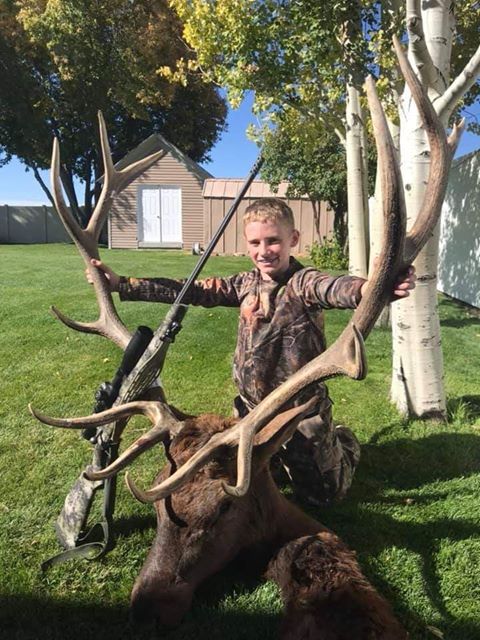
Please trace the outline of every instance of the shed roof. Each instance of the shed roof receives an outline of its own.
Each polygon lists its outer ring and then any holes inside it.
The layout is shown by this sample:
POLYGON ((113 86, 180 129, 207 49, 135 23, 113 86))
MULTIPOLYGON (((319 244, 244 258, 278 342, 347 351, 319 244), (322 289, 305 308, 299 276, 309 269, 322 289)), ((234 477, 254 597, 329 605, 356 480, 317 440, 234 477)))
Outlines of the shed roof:
MULTIPOLYGON (((245 183, 245 179, 218 179, 213 178, 205 180, 203 188, 203 198, 235 198, 245 183)), ((281 182, 276 193, 272 191, 268 183, 261 180, 254 180, 243 198, 263 198, 272 197, 287 198, 286 194, 289 184, 288 182, 281 182)), ((305 195, 303 196, 295 196, 295 199, 310 199, 305 195)))
POLYGON ((158 151, 163 150, 172 155, 176 160, 184 165, 188 170, 199 178, 201 182, 208 178, 212 178, 212 175, 172 144, 165 139, 161 134, 156 133, 151 135, 142 142, 123 157, 115 166, 119 170, 158 151))

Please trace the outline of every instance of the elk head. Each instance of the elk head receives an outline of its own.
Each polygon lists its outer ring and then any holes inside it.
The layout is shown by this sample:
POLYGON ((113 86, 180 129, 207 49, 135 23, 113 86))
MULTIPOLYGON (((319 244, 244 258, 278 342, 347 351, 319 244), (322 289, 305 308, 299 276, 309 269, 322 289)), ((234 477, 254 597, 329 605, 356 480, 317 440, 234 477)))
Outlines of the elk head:
MULTIPOLYGON (((240 497, 233 497, 224 491, 224 485, 236 482, 236 441, 229 436, 237 420, 209 414, 180 420, 178 412, 157 401, 140 401, 126 404, 89 417, 68 420, 54 419, 35 412, 38 419, 51 425, 79 429, 88 426, 98 426, 139 414, 146 416, 152 423, 152 428, 123 453, 114 463, 102 471, 88 474, 92 480, 99 480, 115 474, 153 443, 163 440, 168 464, 155 481, 165 483, 175 469, 188 464, 198 450, 208 447, 208 460, 164 500, 156 500, 157 530, 154 542, 132 592, 131 602, 133 618, 139 622, 154 618, 166 625, 176 625, 188 609, 195 589, 204 580, 221 569, 241 551, 257 545, 265 545, 269 555, 286 541, 303 534, 325 531, 323 526, 300 511, 279 492, 270 474, 269 463, 272 456, 292 435, 300 418, 312 408, 314 401, 288 410, 275 417, 255 438, 251 462, 251 484, 248 492, 240 497)), ((130 481, 134 491, 139 492, 130 481)))

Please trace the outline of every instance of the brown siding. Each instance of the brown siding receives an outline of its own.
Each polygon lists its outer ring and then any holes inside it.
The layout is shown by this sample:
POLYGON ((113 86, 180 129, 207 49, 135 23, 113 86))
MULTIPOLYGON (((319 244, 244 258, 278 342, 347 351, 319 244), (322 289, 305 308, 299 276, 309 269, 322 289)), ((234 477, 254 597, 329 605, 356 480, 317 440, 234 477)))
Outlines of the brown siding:
POLYGON ((182 232, 183 248, 189 250, 194 242, 201 242, 204 236, 203 223, 202 184, 199 178, 193 174, 181 163, 176 160, 171 154, 167 154, 129 185, 115 200, 110 216, 110 247, 115 248, 138 248, 137 207, 137 192, 139 186, 148 185, 165 185, 181 187, 182 213, 182 232))
MULTIPOLYGON (((300 244, 293 250, 293 254, 306 254, 314 241, 322 241, 324 237, 331 237, 333 230, 333 212, 328 204, 324 202, 314 204, 307 198, 300 198, 290 199, 284 198, 293 211, 296 225, 301 234, 300 244)), ((235 180, 222 180, 206 180, 204 186, 204 229, 203 244, 207 244, 232 204, 235 196, 242 186, 242 182, 235 180)), ((234 218, 230 223, 215 249, 218 254, 226 254, 245 253, 242 219, 245 209, 255 200, 260 197, 270 197, 277 194, 272 194, 265 183, 256 180, 242 201, 234 218)), ((282 185, 279 194, 285 195, 286 186, 282 185)))

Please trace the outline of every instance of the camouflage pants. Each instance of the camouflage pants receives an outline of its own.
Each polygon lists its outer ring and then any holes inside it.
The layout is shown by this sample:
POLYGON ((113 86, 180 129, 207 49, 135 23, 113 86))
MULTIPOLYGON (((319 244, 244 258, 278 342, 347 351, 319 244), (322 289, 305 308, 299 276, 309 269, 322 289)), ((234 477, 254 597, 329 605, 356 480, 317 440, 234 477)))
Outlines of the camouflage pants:
MULTIPOLYGON (((314 413, 304 418, 299 424, 292 438, 283 446, 272 460, 272 472, 277 484, 286 480, 290 481, 298 498, 316 506, 325 506, 331 504, 334 500, 343 498, 352 483, 354 473, 360 458, 360 446, 354 434, 346 426, 334 426, 332 419, 331 401, 327 396, 319 400, 314 413)), ((241 417, 247 414, 250 409, 239 395, 235 400, 235 413, 241 417)))

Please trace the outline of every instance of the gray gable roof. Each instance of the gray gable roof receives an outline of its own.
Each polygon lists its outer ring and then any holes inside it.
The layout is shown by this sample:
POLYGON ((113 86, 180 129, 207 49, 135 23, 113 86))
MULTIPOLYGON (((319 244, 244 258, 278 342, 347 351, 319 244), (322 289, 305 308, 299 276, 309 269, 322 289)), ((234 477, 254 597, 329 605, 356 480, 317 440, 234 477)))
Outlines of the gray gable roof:
POLYGON ((128 165, 144 158, 158 151, 163 150, 172 155, 175 159, 186 167, 188 171, 197 176, 202 183, 205 179, 214 177, 171 143, 166 140, 162 135, 157 133, 151 135, 123 157, 115 166, 119 171, 128 165))

